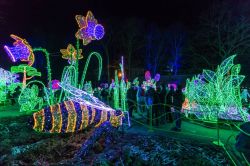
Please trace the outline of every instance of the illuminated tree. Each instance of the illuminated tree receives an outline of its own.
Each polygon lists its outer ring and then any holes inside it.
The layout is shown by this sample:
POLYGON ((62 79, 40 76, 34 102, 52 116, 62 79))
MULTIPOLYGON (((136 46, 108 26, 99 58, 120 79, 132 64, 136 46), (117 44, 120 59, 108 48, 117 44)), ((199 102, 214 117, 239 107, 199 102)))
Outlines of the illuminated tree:
POLYGON ((40 72, 36 72, 38 71, 34 68, 26 64, 22 64, 18 66, 12 66, 11 68, 11 72, 14 73, 23 73, 23 85, 22 85, 24 89, 26 86, 26 84, 27 80, 28 80, 35 76, 41 76, 41 73, 40 72), (28 78, 26 77, 29 76, 28 78))
POLYGON ((174 25, 170 26, 167 32, 167 33, 166 37, 168 50, 170 57, 171 60, 169 62, 170 65, 174 75, 177 75, 180 67, 181 60, 183 57, 183 51, 185 44, 184 46, 185 40, 185 34, 183 30, 180 25, 174 25))
POLYGON ((145 47, 146 51, 146 56, 145 60, 146 62, 146 66, 147 70, 151 70, 153 74, 157 74, 156 73, 158 70, 163 61, 166 61, 166 56, 168 48, 167 47, 167 38, 166 33, 161 32, 156 26, 152 25, 149 30, 146 36, 146 43, 145 47))

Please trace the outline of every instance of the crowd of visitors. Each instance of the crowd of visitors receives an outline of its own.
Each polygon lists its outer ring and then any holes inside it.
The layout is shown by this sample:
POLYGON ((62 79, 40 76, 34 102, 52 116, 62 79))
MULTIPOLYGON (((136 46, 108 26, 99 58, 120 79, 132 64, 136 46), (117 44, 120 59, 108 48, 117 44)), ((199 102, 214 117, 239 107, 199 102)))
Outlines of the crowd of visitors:
MULTIPOLYGON (((145 86, 145 84, 141 84, 140 86, 138 82, 133 83, 127 87, 127 93, 126 97, 127 103, 127 110, 129 113, 130 118, 135 118, 135 115, 147 119, 147 122, 150 126, 150 121, 153 126, 157 126, 162 125, 166 123, 171 123, 175 122, 175 127, 171 130, 177 131, 181 131, 181 112, 182 104, 185 98, 182 92, 182 85, 175 86, 168 84, 158 83, 153 86, 145 86)), ((108 105, 113 106, 113 92, 111 87, 107 84, 103 84, 99 87, 94 89, 94 95, 99 98, 108 105)))

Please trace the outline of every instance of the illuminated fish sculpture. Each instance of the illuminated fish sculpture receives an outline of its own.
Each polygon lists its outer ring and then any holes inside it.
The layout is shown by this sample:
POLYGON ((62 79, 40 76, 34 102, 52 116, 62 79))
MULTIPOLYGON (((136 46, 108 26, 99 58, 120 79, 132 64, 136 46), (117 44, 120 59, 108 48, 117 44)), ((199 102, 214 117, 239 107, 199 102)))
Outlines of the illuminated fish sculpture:
POLYGON ((118 127, 122 125, 122 122, 124 115, 122 111, 113 109, 92 95, 82 90, 76 88, 68 84, 63 83, 59 83, 59 86, 70 94, 73 94, 67 98, 68 100, 58 104, 47 107, 33 114, 33 118, 29 120, 32 125, 34 130, 39 132, 58 133, 69 133, 79 131, 85 129, 86 127, 94 125, 98 129, 96 129, 94 134, 85 142, 75 156, 75 158, 80 159, 84 157, 88 152, 93 145, 93 141, 94 142, 101 137, 104 133, 106 134, 118 127))
POLYGON ((84 129, 90 125, 94 125, 95 127, 99 127, 102 123, 107 121, 110 122, 112 126, 117 127, 122 124, 122 119, 123 115, 121 111, 98 109, 92 106, 88 106, 80 102, 77 102, 70 100, 63 102, 59 104, 53 105, 43 109, 33 114, 33 121, 34 119, 33 129, 39 132, 60 133, 67 133, 72 132, 79 131, 84 129))
POLYGON ((76 15, 75 18, 78 24, 79 28, 79 29, 75 35, 77 39, 79 39, 83 40, 83 45, 87 45, 88 44, 93 40, 99 40, 103 38, 105 31, 104 33, 104 28, 100 23, 99 25, 97 21, 94 17, 91 11, 88 11, 87 14, 87 16, 85 17, 81 15, 76 15))
POLYGON ((11 34, 10 36, 16 41, 13 43, 13 47, 10 47, 5 45, 4 48, 6 52, 12 61, 15 62, 18 60, 24 61, 29 63, 27 64, 31 67, 34 62, 34 54, 32 48, 26 40, 19 37, 15 35, 11 34))

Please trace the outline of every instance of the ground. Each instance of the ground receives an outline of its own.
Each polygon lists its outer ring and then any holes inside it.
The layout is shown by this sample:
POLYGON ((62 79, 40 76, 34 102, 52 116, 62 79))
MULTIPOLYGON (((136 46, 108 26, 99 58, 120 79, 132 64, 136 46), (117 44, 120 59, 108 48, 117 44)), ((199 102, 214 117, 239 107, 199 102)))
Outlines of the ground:
POLYGON ((201 126, 209 124, 195 124, 194 122, 184 121, 182 125, 182 131, 177 133, 170 131, 172 124, 166 124, 149 131, 148 126, 142 125, 144 119, 133 118, 131 127, 125 126, 118 131, 114 141, 107 143, 103 137, 96 143, 86 158, 81 161, 76 161, 72 160, 73 156, 88 137, 94 132, 94 128, 89 128, 81 132, 68 134, 43 134, 35 132, 28 124, 27 119, 32 115, 26 115, 17 111, 17 107, 1 107, 0 116, 0 165, 51 165, 192 165, 233 165, 233 163, 225 150, 232 152, 235 141, 235 137, 238 132, 234 130, 230 130, 222 126, 220 130, 220 139, 225 145, 225 149, 214 145, 212 141, 217 140, 217 130, 212 126, 201 126))

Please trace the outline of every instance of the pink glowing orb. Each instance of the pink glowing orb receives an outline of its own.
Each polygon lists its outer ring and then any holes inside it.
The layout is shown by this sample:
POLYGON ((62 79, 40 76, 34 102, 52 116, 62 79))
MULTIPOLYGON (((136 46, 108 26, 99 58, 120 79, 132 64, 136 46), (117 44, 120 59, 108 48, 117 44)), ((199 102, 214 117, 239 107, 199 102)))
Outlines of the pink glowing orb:
POLYGON ((58 80, 52 80, 52 89, 55 90, 60 89, 59 83, 61 82, 58 80))
POLYGON ((151 75, 150 71, 146 71, 145 74, 145 80, 147 81, 151 79, 151 75))

